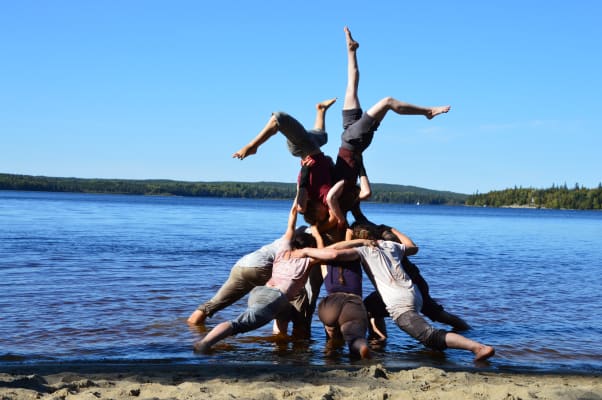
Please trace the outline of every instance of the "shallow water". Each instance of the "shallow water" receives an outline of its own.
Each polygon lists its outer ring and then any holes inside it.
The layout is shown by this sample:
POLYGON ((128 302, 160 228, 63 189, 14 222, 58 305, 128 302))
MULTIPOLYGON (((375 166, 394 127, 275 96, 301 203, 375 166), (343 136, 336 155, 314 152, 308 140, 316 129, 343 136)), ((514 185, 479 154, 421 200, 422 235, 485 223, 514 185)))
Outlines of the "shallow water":
MULTIPOLYGON (((226 279, 231 267, 239 257, 280 236, 285 228, 290 201, 102 195, 0 191, 0 366, 35 363, 131 361, 148 360, 205 364, 219 363, 333 365, 364 364, 350 359, 346 351, 327 357, 324 353, 324 336, 320 321, 314 318, 311 343, 276 343, 270 339, 270 326, 224 341, 212 355, 195 355, 191 344, 204 334, 185 325, 185 318, 202 302, 210 298, 226 279)), ((602 216, 601 212, 394 205, 367 203, 362 208, 372 221, 389 224, 408 234, 421 248, 413 259, 429 283, 432 293, 447 309, 464 317, 473 327, 465 336, 496 346, 497 354, 484 368, 493 370, 574 371, 602 372, 602 277, 602 216)), ((443 354, 429 351, 390 323, 390 340, 372 362, 392 368, 406 368, 424 365, 454 369, 473 368, 471 353, 450 349, 443 354)), ((246 307, 245 299, 209 319, 206 328, 236 316, 246 307)), ((366 280, 365 295, 372 290, 366 280)))

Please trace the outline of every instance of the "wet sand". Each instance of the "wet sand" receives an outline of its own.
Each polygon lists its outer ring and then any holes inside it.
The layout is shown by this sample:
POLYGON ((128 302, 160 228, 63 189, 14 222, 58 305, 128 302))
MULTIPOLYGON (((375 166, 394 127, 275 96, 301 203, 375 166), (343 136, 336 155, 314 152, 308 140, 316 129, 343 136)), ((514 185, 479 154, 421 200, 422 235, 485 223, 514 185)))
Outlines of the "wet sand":
POLYGON ((388 370, 379 365, 363 367, 336 368, 308 366, 182 365, 138 363, 130 365, 113 365, 107 364, 79 365, 25 366, 0 368, 0 399, 7 399, 253 399, 289 399, 293 400, 312 399, 471 399, 602 399, 602 376, 590 374, 542 374, 466 371, 449 371, 428 367, 406 370, 388 370))

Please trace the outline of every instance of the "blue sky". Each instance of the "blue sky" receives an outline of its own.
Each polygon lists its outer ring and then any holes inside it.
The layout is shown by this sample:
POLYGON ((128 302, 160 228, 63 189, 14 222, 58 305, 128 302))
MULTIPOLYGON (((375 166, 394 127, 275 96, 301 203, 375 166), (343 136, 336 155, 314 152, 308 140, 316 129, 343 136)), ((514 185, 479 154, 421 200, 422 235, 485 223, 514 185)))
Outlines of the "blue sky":
POLYGON ((65 177, 146 179, 157 178, 192 181, 266 181, 295 182, 299 161, 290 155, 281 134, 270 139, 256 155, 241 161, 230 156, 257 134, 274 110, 285 110, 309 127, 313 124, 315 102, 332 97, 340 97, 327 116, 328 143, 323 150, 336 157, 341 130, 341 110, 346 80, 346 53, 343 27, 347 24, 360 44, 358 55, 361 76, 359 95, 365 109, 387 95, 419 105, 452 105, 452 112, 429 121, 422 117, 387 114, 364 158, 370 181, 409 185, 471 194, 517 186, 544 188, 557 184, 596 186, 602 181, 599 153, 602 148, 602 77, 601 25, 602 1, 411 2, 401 1, 208 2, 204 1, 0 1, 0 172, 65 177))

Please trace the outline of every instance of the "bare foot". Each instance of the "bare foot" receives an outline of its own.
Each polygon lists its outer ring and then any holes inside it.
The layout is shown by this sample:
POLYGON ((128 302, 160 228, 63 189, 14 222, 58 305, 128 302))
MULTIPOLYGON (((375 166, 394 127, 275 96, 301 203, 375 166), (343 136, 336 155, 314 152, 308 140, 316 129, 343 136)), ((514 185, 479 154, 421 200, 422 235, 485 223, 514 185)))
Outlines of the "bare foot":
POLYGON ((187 320, 187 323, 191 325, 198 325, 203 324, 206 318, 207 318, 207 314, 203 311, 197 309, 191 314, 187 320))
POLYGON ((352 38, 350 31, 346 25, 344 28, 344 32, 345 32, 348 49, 350 51, 355 51, 359 47, 359 43, 352 38))
POLYGON ((210 348, 203 340, 201 340, 194 343, 193 348, 194 348, 194 352, 200 353, 204 353, 205 354, 209 352, 210 348))
POLYGON ((257 150, 257 147, 249 145, 246 145, 241 149, 233 154, 232 157, 235 158, 242 160, 247 157, 251 155, 256 154, 257 150))
POLYGON ((495 350, 492 346, 488 346, 484 345, 480 346, 474 353, 475 355, 474 362, 483 361, 491 357, 495 354, 495 350))
POLYGON ((336 97, 331 99, 325 100, 317 104, 316 105, 316 109, 326 111, 330 106, 336 102, 337 98, 336 97))
POLYGON ((432 107, 429 112, 426 116, 429 120, 440 114, 446 113, 450 110, 451 106, 439 106, 437 107, 432 107))
POLYGON ((371 359, 372 357, 372 355, 370 349, 367 344, 365 344, 361 346, 359 352, 361 359, 371 359))

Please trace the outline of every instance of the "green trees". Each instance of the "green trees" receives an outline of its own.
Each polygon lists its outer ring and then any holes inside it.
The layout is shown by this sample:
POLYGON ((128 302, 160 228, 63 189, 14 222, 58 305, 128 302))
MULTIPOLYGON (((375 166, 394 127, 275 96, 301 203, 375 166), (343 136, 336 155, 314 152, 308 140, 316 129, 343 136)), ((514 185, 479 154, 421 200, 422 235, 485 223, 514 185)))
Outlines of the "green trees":
MULTIPOLYGON (((275 199, 292 199, 296 193, 296 185, 292 183, 264 182, 249 183, 241 182, 186 182, 166 180, 128 180, 61 178, 21 175, 0 174, 0 190, 48 191, 55 192, 100 193, 148 195, 167 195, 205 197, 225 197, 275 199)), ((422 204, 463 204, 467 195, 448 192, 443 192, 408 186, 380 184, 373 184, 373 201, 414 204, 418 202, 422 204)))
POLYGON ((497 207, 508 206, 541 208, 564 209, 593 210, 598 210, 602 209, 602 184, 599 184, 597 188, 588 189, 575 183, 574 188, 570 189, 565 184, 561 186, 552 185, 550 189, 517 188, 495 191, 483 194, 477 193, 466 198, 466 205, 477 206, 488 206, 497 207))
MULTIPOLYGON (((5 174, 0 173, 0 190, 46 191, 53 192, 100 193, 145 195, 209 197, 259 198, 264 199, 292 199, 296 192, 296 185, 292 183, 264 182, 189 182, 166 180, 132 180, 59 178, 23 175, 5 174)), ((469 195, 445 191, 437 191, 411 186, 372 183, 373 196, 369 201, 407 204, 440 205, 459 205, 501 207, 522 207, 591 210, 602 210, 602 183, 590 190, 577 184, 570 190, 566 184, 545 189, 515 187, 511 189, 469 195)))

